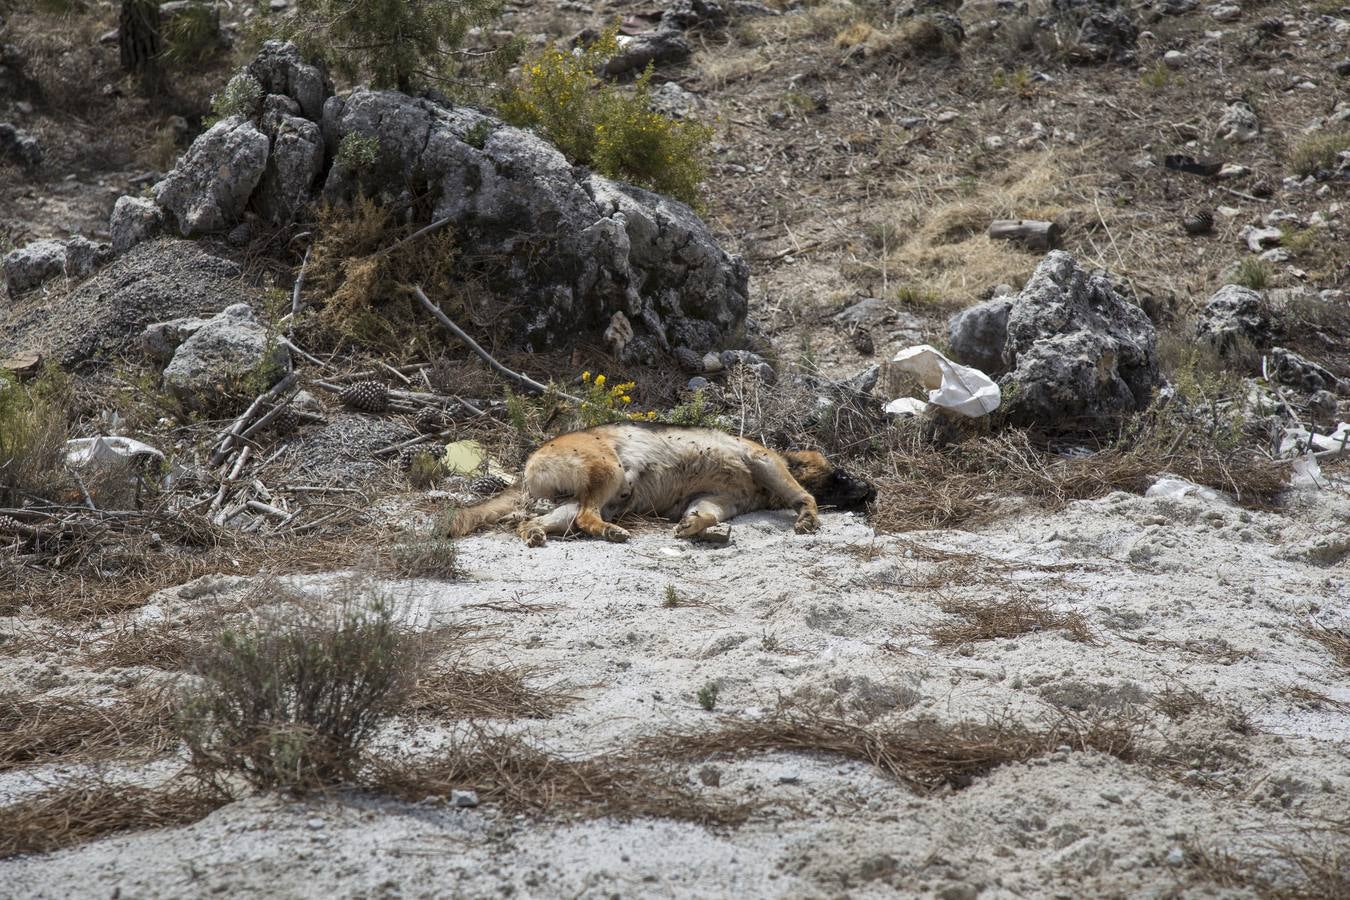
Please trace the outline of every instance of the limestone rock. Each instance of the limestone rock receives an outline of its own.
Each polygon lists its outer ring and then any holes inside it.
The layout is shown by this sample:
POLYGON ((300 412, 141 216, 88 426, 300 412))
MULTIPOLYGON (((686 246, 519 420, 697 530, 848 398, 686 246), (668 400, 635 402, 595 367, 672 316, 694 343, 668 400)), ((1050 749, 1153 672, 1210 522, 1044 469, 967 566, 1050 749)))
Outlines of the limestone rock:
POLYGON ((186 237, 220 231, 238 221, 268 164, 269 140, 248 119, 235 116, 221 120, 196 139, 171 172, 153 188, 155 199, 168 213, 182 235, 186 237))
POLYGON ((163 384, 180 402, 193 407, 207 407, 221 386, 251 373, 261 371, 270 365, 278 378, 289 366, 289 354, 285 347, 269 339, 267 330, 246 303, 238 303, 230 306, 203 324, 178 347, 163 374, 163 384))
POLYGON ((1125 298, 1106 276, 1086 273, 1066 251, 1051 251, 1038 266, 1009 311, 1004 360, 1010 371, 999 380, 1006 412, 1011 423, 1068 431, 1088 431, 1115 424, 1123 415, 1146 407, 1154 388, 1162 383, 1156 357, 1156 331, 1142 309, 1125 298))
POLYGON ((60 240, 37 240, 4 256, 3 267, 10 297, 15 299, 21 294, 39 286, 47 280, 63 274, 66 261, 66 245, 60 240))
POLYGON ((1000 296, 960 311, 948 320, 948 336, 953 359, 957 362, 980 370, 995 377, 1007 371, 1004 354, 1008 331, 1008 319, 1013 303, 1012 297, 1000 296))
POLYGON ((270 142, 267 164, 253 201, 259 212, 274 224, 290 223, 310 201, 324 165, 325 147, 319 126, 314 122, 299 116, 299 103, 282 95, 269 95, 265 100, 261 125, 270 142))
POLYGON ((1196 337, 1224 353, 1233 350, 1244 340, 1258 347, 1268 345, 1271 337, 1271 321, 1265 304, 1260 294, 1246 287, 1230 284, 1222 287, 1209 300, 1201 312, 1196 325, 1196 337))
POLYGON ((158 205, 148 198, 122 196, 116 201, 110 220, 110 230, 113 253, 120 255, 138 244, 156 237, 162 232, 164 224, 162 212, 158 205))

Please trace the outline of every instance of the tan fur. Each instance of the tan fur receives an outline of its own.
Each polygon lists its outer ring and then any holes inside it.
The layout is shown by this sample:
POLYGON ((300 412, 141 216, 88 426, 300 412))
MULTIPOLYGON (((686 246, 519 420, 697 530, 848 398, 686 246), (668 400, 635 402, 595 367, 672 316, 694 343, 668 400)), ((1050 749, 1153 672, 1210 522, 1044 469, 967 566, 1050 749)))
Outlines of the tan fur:
POLYGON ((687 538, 738 514, 761 509, 794 509, 797 513, 795 528, 800 534, 818 529, 818 509, 811 488, 834 472, 832 465, 820 454, 813 451, 778 453, 750 440, 711 429, 617 424, 564 434, 540 446, 527 461, 519 487, 456 514, 451 533, 458 536, 502 520, 531 500, 553 500, 562 502, 552 513, 524 520, 517 532, 531 546, 543 545, 548 534, 562 534, 572 529, 613 541, 627 540, 629 534, 611 521, 627 513, 659 515, 678 520, 675 536, 687 538))

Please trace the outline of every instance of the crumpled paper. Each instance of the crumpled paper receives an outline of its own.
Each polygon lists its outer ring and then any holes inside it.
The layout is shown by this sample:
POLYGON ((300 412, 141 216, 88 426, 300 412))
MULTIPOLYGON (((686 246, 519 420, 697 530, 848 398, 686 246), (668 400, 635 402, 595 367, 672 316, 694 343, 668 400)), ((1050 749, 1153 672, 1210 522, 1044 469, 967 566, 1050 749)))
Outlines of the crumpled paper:
MULTIPOLYGON (((901 370, 916 375, 928 393, 927 405, 936 406, 970 418, 977 418, 988 414, 997 409, 1001 401, 1001 392, 997 384, 982 371, 955 363, 933 347, 925 344, 907 348, 897 353, 892 362, 901 370)), ((915 398, 904 397, 892 401, 886 408, 886 412, 892 414, 918 414, 927 406, 915 398)))

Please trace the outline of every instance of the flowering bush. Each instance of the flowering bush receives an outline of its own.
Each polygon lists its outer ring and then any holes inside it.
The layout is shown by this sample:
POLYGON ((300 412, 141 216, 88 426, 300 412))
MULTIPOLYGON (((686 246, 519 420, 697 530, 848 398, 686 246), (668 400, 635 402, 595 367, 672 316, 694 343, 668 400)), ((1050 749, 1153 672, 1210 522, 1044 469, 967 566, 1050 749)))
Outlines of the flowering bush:
POLYGON ((605 374, 596 374, 593 379, 591 372, 585 371, 581 377, 586 389, 577 408, 577 415, 584 427, 627 421, 650 421, 656 418, 656 411, 640 412, 631 412, 627 409, 632 402, 631 392, 636 385, 632 381, 608 385, 605 374))
POLYGON ((618 51, 617 30, 612 27, 582 53, 568 53, 552 45, 522 65, 519 80, 505 92, 499 111, 509 123, 536 130, 574 163, 590 166, 601 174, 633 183, 695 205, 705 172, 705 155, 713 130, 699 123, 674 120, 650 110, 651 67, 639 77, 629 93, 597 79, 594 74, 618 51))

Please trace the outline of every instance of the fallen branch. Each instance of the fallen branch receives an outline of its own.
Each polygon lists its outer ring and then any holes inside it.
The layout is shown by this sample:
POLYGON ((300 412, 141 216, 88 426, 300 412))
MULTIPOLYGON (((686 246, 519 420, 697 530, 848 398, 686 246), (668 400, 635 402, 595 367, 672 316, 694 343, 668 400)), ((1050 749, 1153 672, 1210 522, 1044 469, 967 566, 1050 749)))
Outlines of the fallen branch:
POLYGON ((307 247, 296 277, 293 288, 291 313, 293 317, 298 314, 300 307, 300 297, 305 275, 305 269, 312 249, 312 245, 307 247))
MULTIPOLYGON (((420 303, 449 330, 463 342, 494 371, 533 393, 546 394, 549 388, 523 374, 508 369, 489 354, 430 300, 420 288, 414 285, 413 291, 420 303)), ((581 402, 578 398, 559 391, 560 396, 575 403, 581 402)))
POLYGON ((231 424, 230 428, 220 435, 220 443, 210 460, 210 466, 216 466, 223 462, 238 442, 241 434, 263 405, 277 398, 295 384, 300 377, 297 373, 291 372, 269 389, 254 400, 246 410, 231 424))
POLYGON ((448 429, 434 434, 426 434, 381 448, 373 452, 373 457, 380 457, 396 453, 404 449, 437 440, 450 437, 451 433, 448 429))
POLYGON ((408 236, 377 252, 370 257, 372 261, 380 259, 392 253, 401 247, 443 227, 452 221, 454 217, 447 217, 431 223, 408 236))

